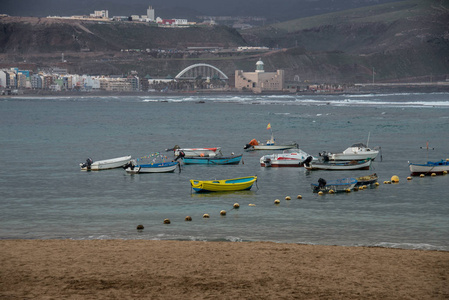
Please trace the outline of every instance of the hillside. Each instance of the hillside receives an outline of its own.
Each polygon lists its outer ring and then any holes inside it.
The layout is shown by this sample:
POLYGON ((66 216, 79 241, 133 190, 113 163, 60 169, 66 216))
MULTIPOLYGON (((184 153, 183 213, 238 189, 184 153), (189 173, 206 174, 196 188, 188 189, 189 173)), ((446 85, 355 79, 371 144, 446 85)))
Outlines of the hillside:
POLYGON ((225 26, 181 28, 160 28, 142 23, 130 23, 94 22, 40 18, 10 17, 0 18, 0 67, 21 66, 37 70, 53 66, 67 68, 71 73, 117 75, 136 71, 142 76, 149 75, 155 78, 174 76, 187 66, 200 62, 214 65, 232 77, 236 68, 248 71, 254 70, 256 61, 261 57, 265 64, 265 71, 284 69, 288 81, 297 74, 302 82, 338 83, 371 82, 374 74, 376 82, 445 80, 449 75, 449 1, 435 0, 409 0, 300 19, 240 32, 225 26), (231 50, 216 53, 187 51, 186 47, 214 47, 233 48, 244 45, 267 46, 279 49, 268 52, 239 53, 231 50), (165 53, 156 52, 122 51, 122 49, 173 49, 165 53))

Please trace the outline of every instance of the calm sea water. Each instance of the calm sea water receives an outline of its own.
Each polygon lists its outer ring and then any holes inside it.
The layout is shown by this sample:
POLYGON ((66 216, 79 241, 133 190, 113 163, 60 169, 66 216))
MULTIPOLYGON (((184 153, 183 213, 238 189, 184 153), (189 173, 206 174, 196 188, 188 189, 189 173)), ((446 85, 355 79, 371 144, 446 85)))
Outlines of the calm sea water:
POLYGON ((449 250, 449 176, 406 179, 409 175, 408 162, 422 162, 449 158, 449 93, 429 94, 397 94, 318 96, 171 96, 121 97, 0 98, 0 154, 2 161, 0 172, 0 239, 159 239, 219 241, 266 241, 334 245, 357 245, 421 249, 449 250), (314 155, 324 150, 338 152, 358 142, 369 142, 370 147, 381 146, 382 152, 369 171, 306 171, 302 168, 262 168, 259 164, 260 156, 272 153, 263 151, 244 153, 243 164, 232 166, 183 166, 181 173, 129 175, 122 169, 93 172, 81 172, 78 164, 88 157, 98 160, 128 155, 138 158, 156 152, 162 152, 171 158, 172 153, 164 150, 178 144, 183 147, 222 147, 223 154, 242 153, 244 145, 254 138, 263 141, 271 136, 266 128, 270 122, 276 141, 297 141, 302 150, 314 155), (351 193, 319 196, 311 191, 310 184, 321 177, 327 180, 366 175, 375 172, 379 175, 381 185, 376 188, 351 193), (196 194, 191 191, 189 180, 224 179, 257 174, 259 182, 249 191, 221 194, 196 194), (394 174, 400 177, 399 184, 382 184, 394 174), (140 223, 146 227, 141 233, 135 229, 140 223), (193 222, 184 222, 186 215, 192 216, 193 222), (172 220, 170 225, 163 225, 164 218, 172 220), (240 203, 240 209, 233 209, 233 203, 240 203), (220 216, 220 210, 227 210, 227 216, 220 216), (280 205, 274 205, 275 198, 281 200, 280 205), (206 213, 210 215, 209 220, 201 217, 206 213), (290 195, 292 200, 283 200, 290 195), (428 141, 430 149, 425 149, 428 141))

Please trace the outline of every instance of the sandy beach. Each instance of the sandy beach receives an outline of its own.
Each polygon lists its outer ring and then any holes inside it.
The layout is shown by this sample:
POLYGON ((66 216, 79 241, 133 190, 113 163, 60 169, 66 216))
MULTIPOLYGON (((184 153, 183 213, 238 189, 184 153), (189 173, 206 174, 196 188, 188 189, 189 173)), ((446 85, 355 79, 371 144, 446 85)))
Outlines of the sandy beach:
POLYGON ((263 242, 202 242, 180 241, 114 240, 76 241, 72 240, 1 240, 0 245, 0 299, 209 299, 449 299, 449 252, 392 249, 368 247, 318 246, 312 245, 282 244, 263 242))

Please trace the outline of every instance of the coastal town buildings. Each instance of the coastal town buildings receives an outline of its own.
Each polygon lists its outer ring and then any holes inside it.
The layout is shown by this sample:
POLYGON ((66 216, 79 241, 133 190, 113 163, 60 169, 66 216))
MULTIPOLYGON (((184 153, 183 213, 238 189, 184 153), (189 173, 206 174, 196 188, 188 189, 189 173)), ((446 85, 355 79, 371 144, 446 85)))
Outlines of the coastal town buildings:
POLYGON ((248 90, 252 91, 256 93, 260 93, 266 91, 284 91, 284 70, 278 70, 275 72, 265 72, 264 67, 264 63, 260 59, 256 64, 256 70, 253 72, 245 72, 241 70, 235 70, 235 88, 239 90, 248 90))

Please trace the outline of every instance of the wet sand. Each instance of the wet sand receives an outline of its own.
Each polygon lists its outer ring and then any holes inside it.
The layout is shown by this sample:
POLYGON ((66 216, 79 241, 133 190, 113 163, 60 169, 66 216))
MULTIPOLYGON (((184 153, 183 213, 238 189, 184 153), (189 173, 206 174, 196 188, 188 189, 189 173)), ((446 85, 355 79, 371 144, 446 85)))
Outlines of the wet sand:
POLYGON ((71 240, 0 240, 0 299, 302 299, 449 299, 449 252, 393 249, 370 247, 319 246, 260 242, 202 242, 180 241, 112 240, 77 241, 71 240))

